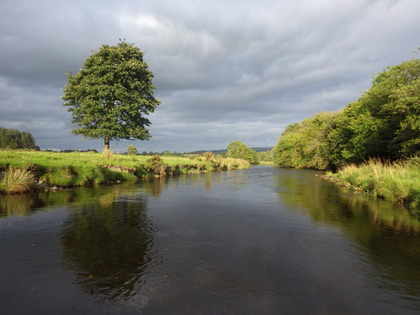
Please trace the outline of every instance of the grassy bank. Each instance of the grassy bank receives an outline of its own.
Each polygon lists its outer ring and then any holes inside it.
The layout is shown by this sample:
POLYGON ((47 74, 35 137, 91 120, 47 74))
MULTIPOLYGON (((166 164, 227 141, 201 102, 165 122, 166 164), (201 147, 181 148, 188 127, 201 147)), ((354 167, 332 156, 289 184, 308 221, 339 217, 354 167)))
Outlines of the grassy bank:
POLYGON ((356 189, 375 197, 382 198, 403 205, 411 210, 420 211, 420 156, 403 162, 398 162, 390 164, 381 162, 376 160, 371 160, 358 166, 354 165, 349 165, 343 168, 338 172, 334 174, 328 172, 327 176, 339 183, 356 189))
POLYGON ((0 150, 0 193, 16 193, 29 191, 37 189, 85 186, 126 181, 135 181, 148 176, 163 176, 207 172, 248 168, 250 166, 248 162, 239 159, 223 158, 206 159, 200 157, 196 158, 147 156, 114 155, 110 158, 105 158, 99 153, 65 153, 22 151, 10 151, 0 150))

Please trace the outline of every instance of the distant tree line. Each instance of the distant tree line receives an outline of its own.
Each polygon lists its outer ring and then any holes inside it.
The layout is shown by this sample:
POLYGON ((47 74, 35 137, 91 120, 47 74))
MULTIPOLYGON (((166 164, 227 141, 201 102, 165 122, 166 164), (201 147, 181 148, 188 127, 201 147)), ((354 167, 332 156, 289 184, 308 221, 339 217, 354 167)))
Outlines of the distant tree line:
POLYGON ((34 138, 30 133, 25 131, 23 132, 13 129, 9 129, 0 127, 0 148, 5 149, 36 149, 36 143, 34 138))
POLYGON ((373 79, 372 86, 356 101, 349 104, 341 111, 321 113, 312 118, 308 118, 299 123, 289 125, 281 136, 274 150, 274 160, 276 165, 280 167, 309 168, 325 170, 326 169, 336 169, 348 163, 360 163, 371 158, 378 158, 392 161, 406 158, 419 154, 420 150, 420 59, 412 59, 395 66, 387 68, 373 79))

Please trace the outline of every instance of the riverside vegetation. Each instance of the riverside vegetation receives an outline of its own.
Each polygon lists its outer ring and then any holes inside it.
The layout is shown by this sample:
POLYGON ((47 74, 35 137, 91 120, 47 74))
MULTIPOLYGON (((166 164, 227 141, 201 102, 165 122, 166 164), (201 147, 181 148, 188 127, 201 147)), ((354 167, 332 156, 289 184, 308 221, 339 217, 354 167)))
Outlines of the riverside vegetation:
POLYGON ((42 189, 73 187, 129 181, 136 181, 142 178, 153 176, 165 176, 237 169, 244 169, 250 167, 250 163, 241 159, 214 157, 211 153, 201 157, 180 157, 160 156, 117 155, 107 150, 103 154, 86 152, 63 153, 45 152, 0 150, 0 170, 3 174, 0 180, 0 193, 22 193, 42 189))
POLYGON ((340 182, 362 190, 374 196, 400 203, 411 209, 420 210, 419 158, 420 152, 420 59, 413 59, 386 69, 374 78, 372 85, 357 101, 349 104, 341 111, 321 113, 312 118, 308 118, 299 123, 288 125, 274 149, 274 162, 276 166, 338 171, 336 175, 329 172, 329 176, 340 182))
POLYGON ((341 185, 347 185, 372 196, 381 198, 398 203, 413 211, 420 213, 420 157, 416 157, 408 160, 391 163, 384 163, 379 160, 373 159, 359 165, 351 164, 341 168, 339 172, 335 173, 327 173, 328 177, 332 180, 337 182, 341 185))

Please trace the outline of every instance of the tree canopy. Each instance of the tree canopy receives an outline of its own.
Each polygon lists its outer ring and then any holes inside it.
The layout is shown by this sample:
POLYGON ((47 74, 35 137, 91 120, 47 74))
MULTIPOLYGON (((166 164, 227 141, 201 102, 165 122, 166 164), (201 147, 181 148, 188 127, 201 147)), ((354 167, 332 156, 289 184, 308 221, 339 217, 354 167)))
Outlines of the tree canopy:
POLYGON ((89 138, 104 138, 104 148, 109 149, 109 142, 113 140, 132 139, 149 140, 150 136, 147 127, 152 124, 145 116, 153 112, 160 102, 156 100, 153 94, 155 87, 152 83, 153 75, 143 58, 143 53, 138 47, 121 40, 116 46, 103 45, 99 50, 92 53, 85 61, 82 68, 77 74, 67 73, 68 81, 64 88, 63 105, 69 107, 68 111, 72 113, 72 123, 79 127, 72 130, 73 134, 82 135, 89 138))
POLYGON ((0 128, 0 148, 9 149, 36 149, 36 145, 35 140, 31 133, 25 131, 23 132, 14 129, 0 128))
POLYGON ((256 152, 240 141, 234 141, 229 144, 227 148, 227 154, 226 152, 227 157, 242 159, 246 160, 252 164, 257 164, 258 162, 258 157, 256 152))
POLYGON ((137 148, 133 145, 129 145, 127 149, 127 154, 130 155, 137 155, 138 153, 137 148))
POLYGON ((395 66, 389 67, 375 77, 370 88, 356 101, 347 105, 342 111, 330 113, 321 113, 312 118, 308 118, 301 122, 289 125, 281 136, 275 149, 275 162, 277 166, 323 169, 332 169, 337 168, 347 163, 360 163, 372 157, 393 160, 409 157, 420 153, 420 59, 412 59, 395 66))

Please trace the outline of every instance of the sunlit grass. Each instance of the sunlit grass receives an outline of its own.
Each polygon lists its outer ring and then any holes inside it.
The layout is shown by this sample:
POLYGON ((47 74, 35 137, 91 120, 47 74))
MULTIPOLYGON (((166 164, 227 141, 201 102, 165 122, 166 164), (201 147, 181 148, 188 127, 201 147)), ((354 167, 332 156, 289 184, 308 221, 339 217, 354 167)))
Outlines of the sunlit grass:
POLYGON ((165 156, 160 157, 158 166, 151 156, 108 154, 104 154, 89 152, 78 152, 64 153, 25 151, 0 150, 0 169, 11 168, 27 169, 42 184, 48 186, 66 187, 83 186, 124 181, 135 181, 142 177, 172 175, 195 173, 233 169, 239 169, 251 167, 245 160, 216 158, 209 160, 203 157, 196 158, 165 156))
POLYGON ((34 185, 35 183, 34 176, 28 169, 22 168, 8 168, 5 172, 1 178, 0 183, 0 191, 7 193, 22 193, 29 192, 34 190, 34 185))
POLYGON ((343 183, 365 192, 375 197, 383 198, 403 205, 411 209, 420 210, 420 158, 413 158, 407 161, 391 163, 383 163, 377 160, 371 160, 360 165, 349 165, 344 167, 335 174, 328 174, 332 177, 343 183))

